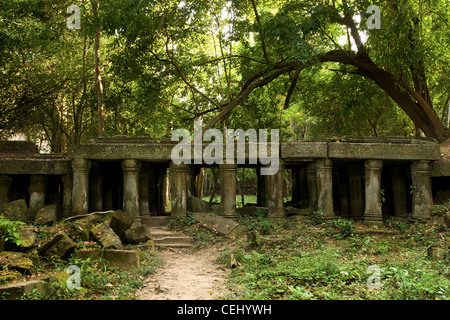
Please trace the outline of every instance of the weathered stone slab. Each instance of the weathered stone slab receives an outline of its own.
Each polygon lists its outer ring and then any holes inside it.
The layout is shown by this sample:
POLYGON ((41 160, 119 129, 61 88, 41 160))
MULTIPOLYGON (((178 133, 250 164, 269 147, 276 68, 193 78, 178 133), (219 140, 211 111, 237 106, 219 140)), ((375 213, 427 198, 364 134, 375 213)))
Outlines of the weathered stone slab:
POLYGON ((198 221, 200 225, 210 230, 216 231, 220 235, 226 236, 232 238, 239 236, 243 231, 244 233, 244 228, 235 221, 230 219, 224 218, 215 214, 209 213, 192 213, 192 217, 197 221, 198 221))
POLYGON ((139 267, 139 256, 137 252, 132 250, 126 250, 104 249, 82 249, 77 251, 77 258, 81 259, 102 260, 106 261, 109 265, 113 267, 117 267, 129 270, 130 269, 139 267))
POLYGON ((91 229, 96 225, 102 221, 103 217, 104 216, 98 215, 89 215, 85 217, 77 220, 72 224, 73 228, 72 236, 73 235, 74 235, 84 241, 86 241, 90 240, 91 236, 91 229))
POLYGON ((28 210, 27 204, 26 203, 24 199, 20 199, 4 204, 4 216, 8 219, 12 221, 20 221, 25 222, 27 218, 28 210))
POLYGON ((142 225, 138 225, 136 226, 131 228, 125 231, 125 238, 128 243, 135 243, 133 244, 144 242, 152 239, 149 229, 146 226, 142 225))
POLYGON ((328 154, 327 149, 327 142, 299 142, 297 143, 281 143, 281 157, 287 161, 295 159, 305 159, 322 158, 326 158, 328 154))
POLYGON ((13 158, 2 159, 0 162, 0 172, 3 174, 38 174, 47 175, 52 174, 59 175, 70 174, 72 173, 71 160, 64 158, 57 158, 53 157, 45 158, 44 157, 40 158, 36 157, 35 159, 13 158))
POLYGON ((78 158, 82 158, 98 160, 127 159, 153 161, 170 161, 172 149, 175 144, 162 144, 124 143, 93 143, 91 144, 75 144, 69 145, 68 154, 69 157, 78 158))
POLYGON ((446 177, 450 176, 450 161, 433 161, 431 164, 431 177, 446 177))
POLYGON ((382 160, 386 159, 393 160, 440 160, 440 149, 438 143, 406 144, 376 143, 358 143, 336 142, 332 142, 328 144, 328 158, 353 159, 377 159, 382 160))
POLYGON ((122 247, 122 243, 118 235, 105 223, 101 223, 91 228, 91 232, 95 241, 105 248, 110 249, 121 249, 122 247))
POLYGON ((16 270, 23 274, 30 274, 34 268, 34 265, 31 259, 26 254, 21 252, 4 251, 0 253, 0 268, 6 268, 16 270))
POLYGON ((31 228, 27 226, 23 226, 18 232, 18 236, 19 244, 14 243, 10 242, 5 243, 5 248, 6 250, 15 251, 19 251, 26 250, 32 247, 37 243, 38 237, 36 232, 31 228))
POLYGON ((64 232, 60 232, 52 239, 43 244, 39 250, 39 253, 44 256, 62 258, 66 256, 72 252, 76 247, 76 243, 64 232))
POLYGON ((38 224, 51 225, 55 223, 57 219, 57 205, 55 204, 49 204, 51 205, 46 205, 37 211, 36 216, 34 223, 38 225, 38 224))
POLYGON ((23 282, 14 283, 10 283, 0 286, 0 296, 4 297, 7 300, 14 300, 19 299, 25 294, 31 293, 35 289, 39 292, 44 292, 47 287, 47 283, 43 280, 34 280, 23 282))
POLYGON ((110 220, 109 225, 114 232, 118 235, 121 240, 124 239, 126 230, 128 230, 132 225, 133 221, 133 217, 129 214, 121 210, 117 210, 110 214, 110 220))

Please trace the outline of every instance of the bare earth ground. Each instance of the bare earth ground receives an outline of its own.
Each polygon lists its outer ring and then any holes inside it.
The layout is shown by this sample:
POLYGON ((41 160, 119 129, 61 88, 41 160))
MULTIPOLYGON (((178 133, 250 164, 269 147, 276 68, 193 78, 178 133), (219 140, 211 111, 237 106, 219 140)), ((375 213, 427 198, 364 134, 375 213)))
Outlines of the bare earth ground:
POLYGON ((137 292, 137 298, 141 300, 203 300, 220 299, 227 291, 225 284, 225 279, 227 275, 227 271, 219 269, 214 262, 216 258, 217 250, 212 247, 193 251, 189 249, 165 249, 158 251, 158 255, 164 260, 164 264, 158 268, 157 273, 148 277, 145 281, 146 286, 137 292))

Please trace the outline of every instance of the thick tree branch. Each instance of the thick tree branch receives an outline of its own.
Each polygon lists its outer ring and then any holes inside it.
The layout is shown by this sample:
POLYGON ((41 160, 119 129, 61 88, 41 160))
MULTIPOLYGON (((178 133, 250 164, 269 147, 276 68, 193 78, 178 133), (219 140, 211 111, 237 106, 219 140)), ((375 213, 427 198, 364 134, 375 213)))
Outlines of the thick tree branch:
MULTIPOLYGON (((255 89, 263 86, 271 82, 280 76, 289 72, 297 69, 296 65, 288 65, 280 69, 275 70, 269 75, 265 77, 258 80, 255 80, 250 83, 246 82, 246 85, 242 88, 240 92, 231 102, 224 106, 220 113, 208 122, 202 130, 207 130, 211 128, 218 122, 226 118, 231 111, 237 106, 255 89)), ((302 69, 306 67, 306 64, 298 68, 302 69)))
POLYGON ((302 68, 298 68, 295 72, 290 86, 287 93, 284 104, 284 110, 286 110, 289 106, 290 100, 296 86, 300 72, 301 72, 302 68))

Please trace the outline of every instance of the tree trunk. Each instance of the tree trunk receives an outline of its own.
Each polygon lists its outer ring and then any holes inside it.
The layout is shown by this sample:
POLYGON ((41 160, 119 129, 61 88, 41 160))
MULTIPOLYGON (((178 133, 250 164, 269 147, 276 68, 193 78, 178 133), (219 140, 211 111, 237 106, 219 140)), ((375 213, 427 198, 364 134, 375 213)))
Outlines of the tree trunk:
POLYGON ((98 102, 98 137, 104 137, 104 127, 103 112, 104 106, 103 91, 103 87, 101 77, 100 52, 100 27, 98 19, 98 9, 96 0, 91 0, 92 10, 94 18, 97 24, 96 28, 95 37, 94 49, 95 61, 95 77, 97 90, 98 102))
POLYGON ((408 85, 405 80, 399 80, 392 74, 384 70, 377 67, 368 57, 357 54, 351 51, 334 50, 320 56, 321 62, 337 62, 352 65, 358 68, 357 73, 372 80, 392 98, 414 123, 417 127, 423 131, 427 137, 431 137, 436 139, 440 142, 445 141, 449 136, 450 132, 442 123, 434 110, 424 99, 421 95, 408 85))

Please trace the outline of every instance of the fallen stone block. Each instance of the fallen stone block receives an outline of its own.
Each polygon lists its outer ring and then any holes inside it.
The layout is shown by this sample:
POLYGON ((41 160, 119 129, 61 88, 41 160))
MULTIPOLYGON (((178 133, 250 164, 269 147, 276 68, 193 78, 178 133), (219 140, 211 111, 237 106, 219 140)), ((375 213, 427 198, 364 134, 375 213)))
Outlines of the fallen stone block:
POLYGON ((46 225, 50 225, 54 224, 57 220, 57 205, 55 204, 49 204, 51 205, 46 205, 37 211, 36 216, 34 223, 34 224, 39 225, 39 224, 46 225))
POLYGON ((135 243, 133 244, 144 242, 152 239, 151 233, 147 227, 143 225, 140 225, 133 227, 125 231, 125 238, 128 243, 135 243))
POLYGON ((12 221, 19 221, 26 222, 27 217, 28 213, 28 207, 24 199, 20 199, 4 204, 4 217, 12 221))
POLYGON ((103 220, 103 216, 99 215, 91 215, 84 217, 72 223, 73 231, 70 233, 83 241, 87 241, 90 240, 91 236, 91 230, 92 228, 103 220))
POLYGON ((60 232, 52 239, 43 244, 39 250, 39 252, 42 256, 49 257, 64 258, 74 250, 77 246, 75 242, 64 232, 60 232))
POLYGON ((116 267, 129 270, 130 269, 139 267, 139 256, 138 252, 131 250, 102 249, 82 249, 77 251, 76 256, 80 259, 102 260, 108 263, 109 266, 116 267))
POLYGON ((238 224, 236 221, 226 218, 210 213, 192 213, 192 217, 197 221, 198 221, 200 225, 208 229, 216 232, 220 235, 226 236, 231 238, 235 238, 244 232, 245 228, 238 224))
POLYGON ((16 270, 22 274, 31 274, 34 269, 34 265, 31 259, 26 254, 21 252, 4 251, 0 253, 0 268, 2 269, 6 268, 16 270))
POLYGON ((93 235, 94 240, 98 243, 103 247, 109 249, 121 249, 122 247, 122 243, 118 235, 105 223, 101 223, 91 228, 91 232, 93 235))
POLYGON ((29 249, 36 245, 38 237, 37 233, 31 228, 28 226, 21 226, 21 228, 17 233, 18 235, 17 240, 18 238, 18 243, 12 242, 10 241, 5 243, 5 250, 10 251, 24 251, 29 249))
POLYGON ((7 300, 16 300, 21 298, 25 294, 33 292, 34 289, 41 293, 45 292, 47 287, 47 283, 43 280, 34 280, 30 281, 13 283, 10 283, 0 286, 0 296, 7 300))
POLYGON ((22 277, 22 274, 19 272, 15 270, 3 269, 5 270, 0 270, 0 285, 16 281, 22 277))
POLYGON ((133 221, 133 217, 129 214, 121 210, 117 210, 110 214, 110 220, 109 225, 114 232, 118 235, 121 240, 123 240, 125 236, 125 231, 127 231, 132 225, 133 221))

